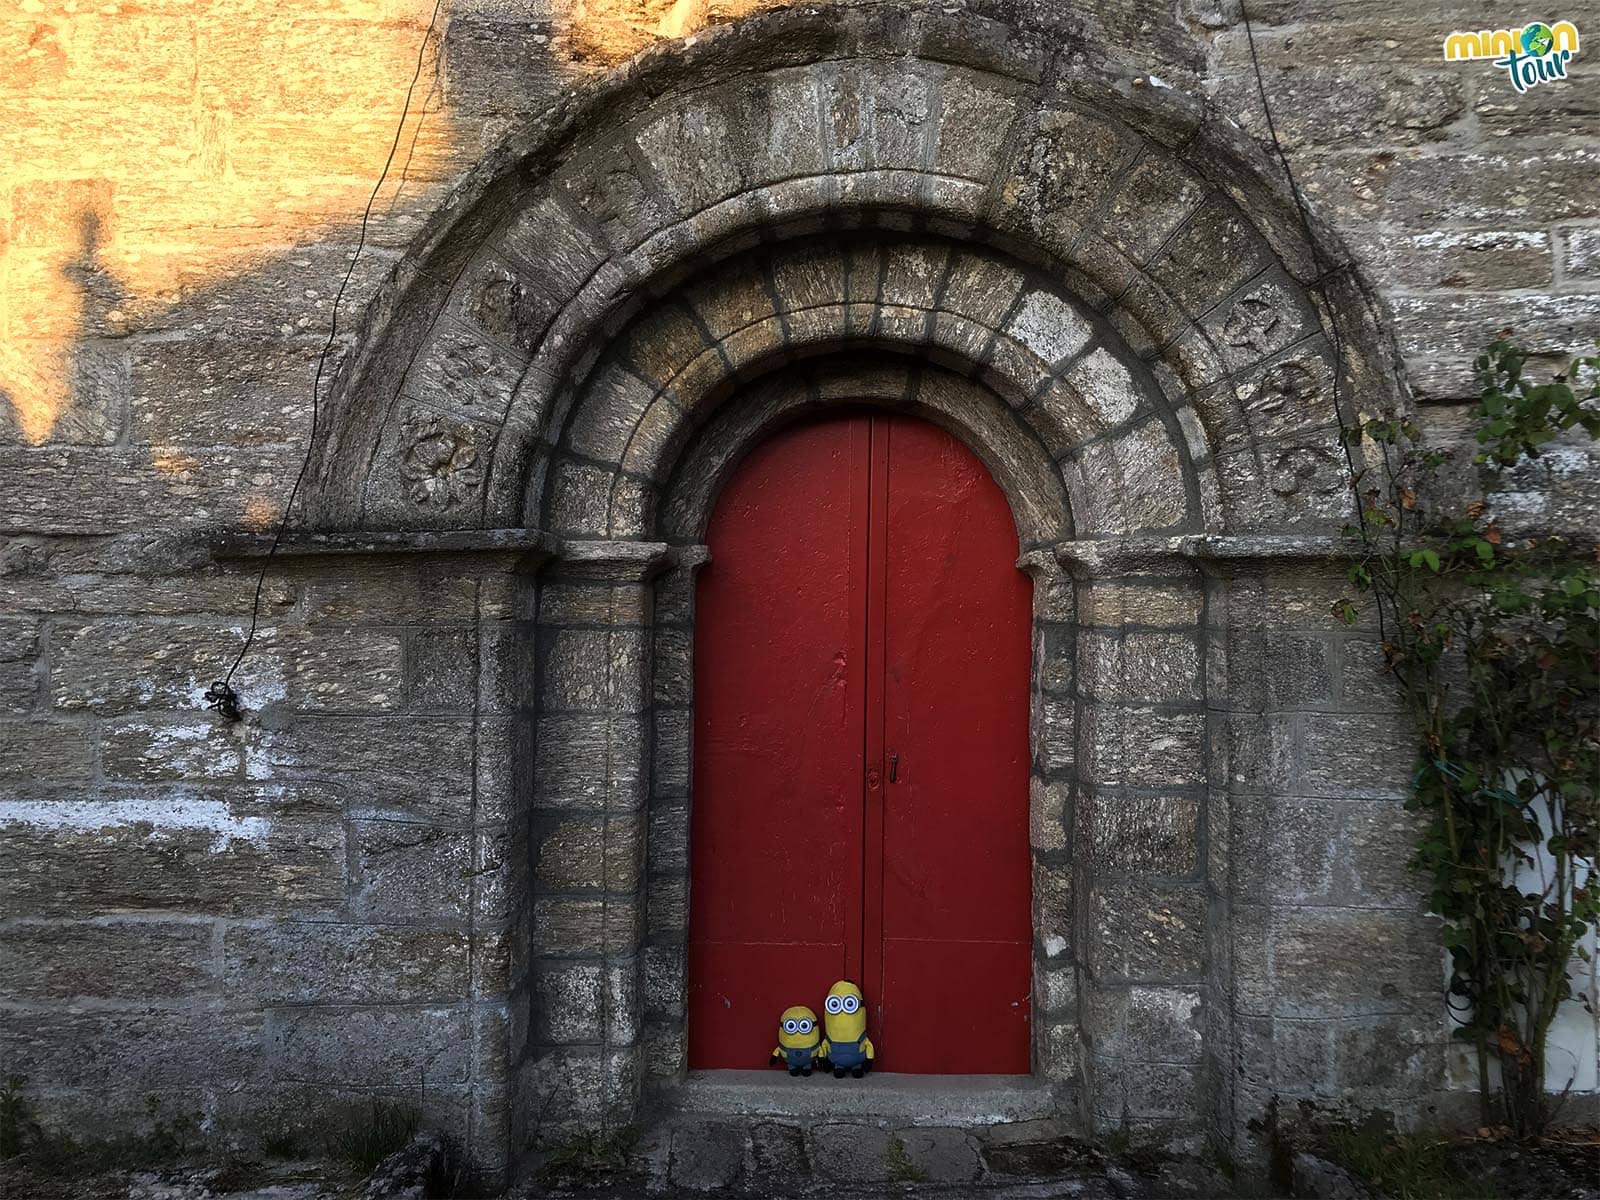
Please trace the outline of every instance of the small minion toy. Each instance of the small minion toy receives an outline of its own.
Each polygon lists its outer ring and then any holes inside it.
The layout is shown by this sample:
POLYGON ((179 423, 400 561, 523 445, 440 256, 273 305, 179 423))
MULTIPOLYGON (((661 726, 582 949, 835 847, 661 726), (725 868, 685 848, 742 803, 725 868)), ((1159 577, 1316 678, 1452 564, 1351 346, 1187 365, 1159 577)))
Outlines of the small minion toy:
POLYGON ((798 1075, 811 1076, 814 1063, 826 1065, 827 1043, 822 1040, 815 1013, 806 1006, 794 1006, 784 1011, 780 1019, 778 1038, 779 1044, 775 1048, 769 1061, 786 1065, 791 1076, 798 1075))
POLYGON ((854 1078, 860 1078, 871 1068, 875 1055, 875 1049, 870 1039, 866 1037, 866 1016, 863 996, 858 986, 851 981, 841 980, 831 987, 825 1000, 826 1056, 830 1060, 835 1078, 843 1077, 847 1069, 854 1078))

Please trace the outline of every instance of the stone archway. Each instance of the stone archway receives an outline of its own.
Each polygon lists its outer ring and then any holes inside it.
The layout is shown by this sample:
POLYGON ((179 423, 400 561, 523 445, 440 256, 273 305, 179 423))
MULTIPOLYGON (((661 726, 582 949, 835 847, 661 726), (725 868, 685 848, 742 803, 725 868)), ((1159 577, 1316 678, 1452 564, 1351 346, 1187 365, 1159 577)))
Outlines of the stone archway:
POLYGON ((1001 23, 956 13, 866 4, 775 12, 638 60, 494 151, 420 239, 373 306, 320 445, 309 518, 321 530, 539 530, 553 557, 528 590, 506 691, 529 736, 517 759, 523 795, 499 885, 522 947, 507 974, 509 1028, 482 1053, 505 1058, 487 1138, 513 1148, 558 1129, 625 1126, 635 1118, 647 1076, 678 1074, 686 810, 692 573, 719 474, 781 413, 841 394, 912 407, 962 434, 1010 497, 1036 586, 1033 738, 1036 1066, 1087 1125, 1231 1140, 1262 1094, 1236 1085, 1234 1067, 1271 1040, 1238 1014, 1250 967, 1234 957, 1236 895, 1226 851, 1234 761, 1267 752, 1246 736, 1216 744, 1210 718, 1230 705, 1226 652, 1231 580, 1219 559, 1302 560, 1346 505, 1334 389, 1373 407, 1398 400, 1387 333, 1351 272, 1309 286, 1337 248, 1313 249, 1273 171, 1235 128, 1169 88, 1084 68, 1001 23))

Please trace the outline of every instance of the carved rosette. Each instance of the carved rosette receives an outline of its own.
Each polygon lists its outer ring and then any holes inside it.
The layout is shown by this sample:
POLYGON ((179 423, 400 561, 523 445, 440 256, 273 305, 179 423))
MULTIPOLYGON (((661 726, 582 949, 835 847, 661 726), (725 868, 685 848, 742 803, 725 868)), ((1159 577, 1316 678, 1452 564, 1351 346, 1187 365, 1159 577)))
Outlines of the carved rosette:
POLYGON ((1259 413, 1276 413, 1284 410, 1309 411, 1322 394, 1322 381, 1312 364, 1300 360, 1276 363, 1264 373, 1249 401, 1250 408, 1259 413))
POLYGON ((1270 485, 1274 493, 1285 499, 1299 495, 1321 497, 1330 495, 1340 490, 1344 483, 1343 466, 1330 451, 1316 447, 1300 446, 1287 449, 1278 454, 1270 469, 1270 485))
POLYGON ((1259 290, 1240 299, 1232 308, 1224 323, 1223 336, 1228 345, 1240 349, 1248 349, 1258 355, 1265 354, 1272 346, 1274 332, 1282 321, 1282 316, 1270 301, 1264 298, 1264 292, 1259 290))
POLYGON ((473 428, 437 414, 414 408, 408 412, 403 427, 403 447, 400 457, 400 473, 411 484, 410 499, 419 506, 435 505, 446 510, 464 502, 482 484, 483 476, 473 428))

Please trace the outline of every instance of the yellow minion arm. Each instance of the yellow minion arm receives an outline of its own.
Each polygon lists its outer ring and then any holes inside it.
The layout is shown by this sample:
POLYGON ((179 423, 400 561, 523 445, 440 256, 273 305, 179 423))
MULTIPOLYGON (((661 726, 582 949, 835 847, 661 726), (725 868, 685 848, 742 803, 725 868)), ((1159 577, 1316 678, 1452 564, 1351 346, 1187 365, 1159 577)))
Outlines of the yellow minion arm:
POLYGON ((875 1051, 870 1038, 863 1038, 862 1043, 863 1050, 869 1062, 875 1058, 875 1051))

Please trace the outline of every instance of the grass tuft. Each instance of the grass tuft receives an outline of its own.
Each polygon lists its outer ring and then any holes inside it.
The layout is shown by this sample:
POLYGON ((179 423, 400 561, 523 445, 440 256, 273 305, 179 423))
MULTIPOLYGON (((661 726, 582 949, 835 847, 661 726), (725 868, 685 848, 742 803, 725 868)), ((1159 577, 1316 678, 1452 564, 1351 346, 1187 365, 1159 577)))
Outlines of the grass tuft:
POLYGON ((898 1137, 890 1137, 887 1153, 889 1174, 891 1179, 898 1182, 924 1182, 927 1176, 912 1163, 904 1145, 898 1137))
POLYGON ((369 1174, 385 1159, 408 1144, 419 1130, 421 1111, 414 1105, 374 1099, 368 1105, 351 1108, 342 1120, 336 1123, 326 1139, 326 1148, 329 1156, 349 1164, 363 1174, 369 1174))
POLYGON ((1328 1155, 1394 1200, 1491 1200, 1499 1194, 1490 1180, 1467 1169, 1454 1152, 1452 1142, 1424 1135, 1397 1136, 1376 1131, 1344 1127, 1326 1132, 1323 1141, 1328 1155))

